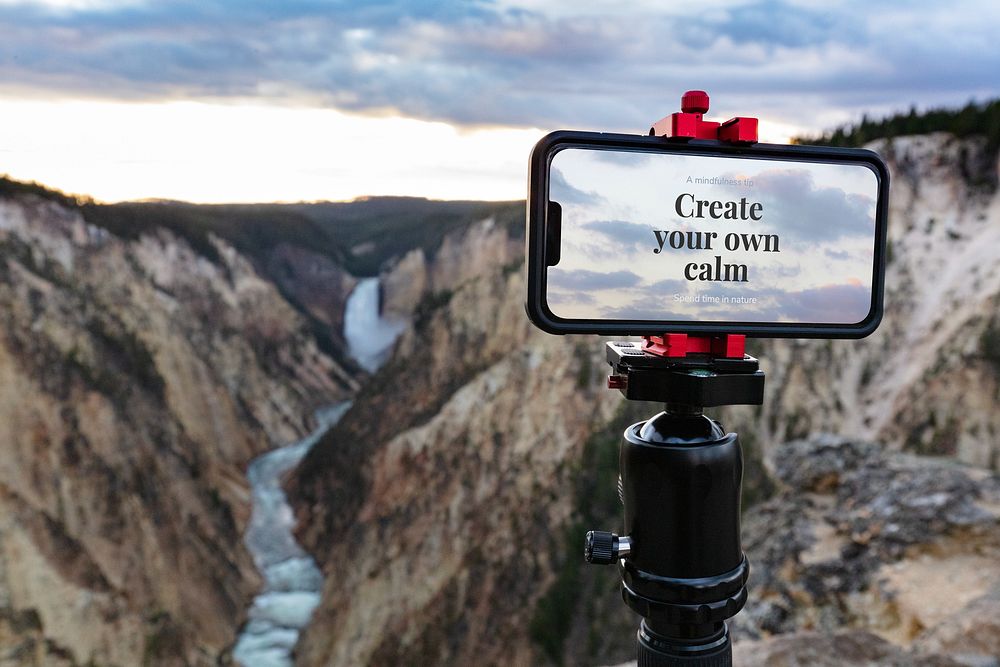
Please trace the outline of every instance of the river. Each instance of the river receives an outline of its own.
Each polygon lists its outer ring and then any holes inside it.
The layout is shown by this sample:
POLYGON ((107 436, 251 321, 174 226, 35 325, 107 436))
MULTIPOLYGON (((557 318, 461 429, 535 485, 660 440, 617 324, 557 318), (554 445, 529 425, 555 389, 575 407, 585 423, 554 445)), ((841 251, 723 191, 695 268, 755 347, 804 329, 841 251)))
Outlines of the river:
MULTIPOLYGON (((320 410, 315 414, 316 428, 303 439, 268 452, 254 459, 248 467, 247 478, 252 490, 252 511, 244 542, 264 580, 264 588, 254 599, 244 626, 233 649, 233 658, 244 667, 293 667, 292 652, 301 631, 308 623, 320 599, 323 581, 322 574, 315 561, 294 539, 294 514, 281 485, 283 476, 297 465, 309 450, 350 408, 349 400, 320 410)), ((406 324, 384 320, 379 314, 379 283, 377 278, 367 278, 360 281, 348 299, 345 309, 344 332, 350 354, 369 372, 374 372, 384 362, 393 343, 406 324)))

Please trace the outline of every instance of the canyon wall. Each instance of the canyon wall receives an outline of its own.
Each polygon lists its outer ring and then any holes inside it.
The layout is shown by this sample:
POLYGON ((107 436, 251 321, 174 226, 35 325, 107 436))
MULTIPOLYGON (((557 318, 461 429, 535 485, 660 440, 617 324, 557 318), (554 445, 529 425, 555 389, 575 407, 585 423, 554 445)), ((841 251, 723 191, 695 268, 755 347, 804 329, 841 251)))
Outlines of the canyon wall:
POLYGON ((0 198, 0 452, 0 612, 4 647, 18 647, 6 664, 213 665, 228 651, 260 580, 240 540, 250 511, 244 466, 254 455, 303 435, 313 408, 348 397, 356 382, 317 347, 301 314, 231 246, 214 238, 215 262, 166 229, 152 228, 129 241, 86 222, 79 208, 58 197, 27 193, 0 198))

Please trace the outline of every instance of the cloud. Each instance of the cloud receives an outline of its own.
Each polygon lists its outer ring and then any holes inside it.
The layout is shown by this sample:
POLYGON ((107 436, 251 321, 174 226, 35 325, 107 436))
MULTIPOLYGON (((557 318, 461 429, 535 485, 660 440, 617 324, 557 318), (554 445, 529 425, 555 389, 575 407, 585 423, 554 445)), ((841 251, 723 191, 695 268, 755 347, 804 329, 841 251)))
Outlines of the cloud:
POLYGON ((641 283, 641 278, 631 271, 623 270, 604 273, 582 269, 570 270, 562 270, 557 267, 551 267, 547 273, 547 286, 570 291, 584 291, 631 288, 641 283))
POLYGON ((767 264, 759 266, 755 266, 754 269, 755 274, 760 273, 760 275, 769 277, 771 279, 777 278, 786 281, 796 278, 802 274, 803 270, 800 264, 791 265, 775 264, 767 264))
POLYGON ((664 281, 655 284, 624 290, 610 298, 605 297, 596 299, 582 288, 577 292, 554 295, 549 299, 563 309, 556 314, 574 313, 573 317, 630 320, 678 320, 696 322, 774 322, 808 324, 854 324, 863 320, 870 311, 871 295, 868 287, 850 284, 830 285, 800 290, 785 290, 774 288, 756 288, 752 286, 717 286, 704 290, 692 290, 681 281, 664 281), (754 303, 737 303, 731 300, 736 297, 754 298, 754 303), (674 295, 683 295, 685 299, 677 299, 674 295))
POLYGON ((871 292, 868 286, 849 284, 838 284, 800 290, 760 289, 748 289, 730 292, 720 291, 720 295, 740 295, 756 297, 759 305, 738 307, 724 304, 703 305, 703 314, 739 321, 739 312, 752 312, 753 316, 746 321, 768 321, 807 324, 822 324, 827 323, 854 324, 864 319, 869 312, 871 304, 871 292))
POLYGON ((557 306, 579 306, 584 305, 591 306, 597 304, 597 300, 593 295, 583 292, 573 292, 551 291, 546 296, 547 303, 550 307, 557 306))
POLYGON ((593 151, 593 157, 598 161, 616 165, 628 168, 635 168, 646 166, 652 158, 652 154, 633 151, 611 150, 603 150, 599 151, 593 151))
POLYGON ((548 270, 546 299, 555 314, 564 317, 581 317, 588 318, 599 317, 605 303, 622 299, 641 282, 641 278, 630 271, 617 271, 604 273, 582 269, 565 271, 553 266, 548 270))
POLYGON ((710 8, 695 5, 682 10, 640 4, 586 8, 566 0, 524 7, 513 1, 453 3, 422 1, 321 2, 317 0, 253 3, 230 0, 185 0, 178 2, 83 3, 64 7, 27 3, 0 3, 0 78, 6 91, 127 99, 266 97, 370 113, 394 113, 461 124, 493 124, 640 131, 676 107, 677 94, 694 83, 720 95, 712 116, 748 114, 810 128, 869 112, 964 101, 994 95, 1000 52, 993 47, 999 13, 994 3, 962 1, 947 4, 924 2, 902 8, 889 3, 850 3, 817 9, 800 2, 723 1, 710 8))
POLYGON ((604 306, 600 308, 600 317, 606 319, 622 320, 683 321, 690 321, 690 313, 677 312, 670 309, 667 305, 671 301, 653 302, 646 300, 638 300, 624 306, 604 306))
POLYGON ((863 44, 869 35, 865 22, 848 12, 838 15, 825 7, 820 9, 802 5, 792 6, 787 3, 768 0, 735 6, 723 12, 706 12, 690 17, 688 23, 690 28, 681 38, 692 48, 722 37, 737 45, 758 45, 769 49, 786 48, 801 48, 838 42, 843 43, 863 44))
POLYGON ((868 286, 844 284, 826 286, 782 295, 779 300, 781 309, 785 316, 793 321, 807 323, 858 323, 866 317, 871 307, 871 292, 868 286))
POLYGON ((763 172, 756 176, 753 198, 763 204, 763 219, 771 229, 779 233, 782 240, 787 238, 816 243, 828 242, 847 237, 874 237, 874 199, 864 196, 845 192, 842 188, 820 186, 816 184, 811 173, 800 169, 776 169, 763 172))
POLYGON ((549 177, 549 200, 562 204, 593 205, 599 203, 603 198, 595 192, 580 190, 569 183, 559 169, 551 167, 549 177))
POLYGON ((629 251, 642 250, 650 252, 657 246, 652 226, 618 220, 588 222, 581 225, 584 229, 594 231, 606 237, 613 245, 603 247, 603 252, 605 256, 614 252, 616 248, 625 248, 629 251))
POLYGON ((665 279, 653 283, 648 286, 648 290, 653 293, 664 295, 672 295, 676 293, 686 293, 691 285, 690 281, 675 279, 665 279))

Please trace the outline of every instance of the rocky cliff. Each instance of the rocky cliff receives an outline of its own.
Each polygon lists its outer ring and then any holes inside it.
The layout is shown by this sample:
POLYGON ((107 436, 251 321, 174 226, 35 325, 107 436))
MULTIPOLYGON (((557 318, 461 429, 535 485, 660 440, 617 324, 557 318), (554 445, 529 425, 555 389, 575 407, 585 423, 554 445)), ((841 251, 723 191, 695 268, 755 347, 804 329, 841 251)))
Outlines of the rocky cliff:
POLYGON ((946 459, 886 452, 883 445, 822 434, 781 446, 779 458, 771 462, 778 490, 774 497, 746 512, 743 543, 752 566, 750 602, 733 622, 734 663, 743 667, 981 667, 997 665, 1000 656, 1000 476, 946 459))
MULTIPOLYGON (((617 442, 624 425, 655 412, 655 406, 624 405, 603 387, 602 341, 543 336, 528 329, 521 307, 524 289, 518 257, 507 252, 519 238, 483 242, 492 232, 486 226, 450 240, 463 269, 438 270, 435 259, 416 253, 401 258, 385 277, 386 308, 416 317, 387 367, 366 387, 345 419, 304 461, 289 484, 300 521, 299 535, 327 573, 322 606, 298 648, 299 664, 604 664, 629 656, 635 623, 618 599, 614 574, 580 567, 579 542, 586 527, 614 528, 619 513, 613 491, 617 442)), ((997 466, 995 312, 1000 286, 994 239, 1000 229, 1000 206, 996 192, 975 175, 998 166, 981 142, 931 135, 876 143, 893 170, 886 319, 880 332, 865 341, 758 341, 752 346, 768 373, 766 405, 721 411, 725 423, 746 436, 748 506, 788 486, 772 463, 779 442, 824 430, 882 442, 886 448, 951 455, 981 468, 997 466)), ((881 567, 909 568, 910 542, 886 551, 868 547, 863 529, 837 528, 848 556, 824 555, 837 563, 857 552, 866 570, 831 574, 858 595, 850 612, 832 592, 815 601, 793 590, 781 626, 741 625, 747 637, 807 629, 870 628, 895 642, 882 652, 896 655, 923 635, 898 604, 876 599, 881 567), (898 623, 861 623, 861 614, 901 614, 898 623), (831 620, 818 624, 811 612, 831 620)), ((978 558, 985 541, 948 541, 956 524, 946 522, 926 536, 931 552, 941 543, 940 559, 978 558)), ((946 492, 953 477, 935 472, 902 474, 897 485, 919 476, 929 497, 946 492)), ((747 509, 751 544, 772 534, 766 505, 747 509)), ((893 483, 872 472, 865 482, 853 481, 840 503, 862 502, 861 485, 893 483)), ((786 493, 773 502, 794 517, 800 506, 786 493)), ((871 497, 859 518, 891 501, 871 497)), ((769 597, 776 582, 761 581, 754 593, 769 597)), ((872 458, 862 468, 875 471, 889 460, 872 458)), ((995 516, 976 528, 987 535, 996 527, 995 516)), ((919 498, 909 498, 897 510, 904 515, 919 498)), ((828 514, 812 517, 822 534, 828 514)), ((788 569, 775 568, 777 582, 788 569)))
MULTIPOLYGON (((412 318, 418 307, 431 305, 432 300, 441 300, 470 281, 482 280, 485 274, 498 269, 519 270, 523 261, 524 243, 521 217, 498 221, 497 216, 491 216, 459 232, 445 236, 440 245, 430 252, 418 246, 390 263, 382 270, 381 281, 383 288, 383 310, 389 315, 412 318)), ((409 354, 405 348, 400 354, 409 354)))
POLYGON ((152 226, 127 238, 86 222, 80 207, 65 198, 28 188, 0 197, 0 451, 0 623, 5 665, 215 664, 231 645, 259 579, 240 539, 250 510, 244 467, 252 456, 304 434, 312 409, 348 396, 355 381, 317 346, 305 320, 241 253, 219 238, 209 236, 214 260, 168 229, 152 226))
POLYGON ((313 325, 312 330, 320 340, 328 342, 327 351, 333 352, 344 349, 344 316, 347 300, 358 280, 328 256, 298 245, 280 241, 265 253, 261 263, 266 276, 286 299, 297 306, 308 315, 313 325))
POLYGON ((783 445, 772 464, 780 490, 773 498, 747 511, 743 543, 753 566, 751 601, 733 624, 740 664, 855 664, 996 665, 1000 649, 1000 476, 950 460, 889 453, 881 445, 835 436, 817 436, 783 445))

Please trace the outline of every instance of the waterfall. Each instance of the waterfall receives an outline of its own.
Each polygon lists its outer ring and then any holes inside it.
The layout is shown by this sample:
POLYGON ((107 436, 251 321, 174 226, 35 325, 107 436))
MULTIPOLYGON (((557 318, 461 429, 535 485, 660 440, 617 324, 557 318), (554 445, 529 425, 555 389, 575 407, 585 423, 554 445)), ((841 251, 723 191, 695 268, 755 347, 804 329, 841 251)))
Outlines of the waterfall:
POLYGON ((385 360, 393 343, 406 326, 405 322, 382 318, 380 311, 380 287, 378 277, 361 279, 348 298, 345 309, 344 332, 349 354, 356 359, 363 368, 373 373, 385 360))

